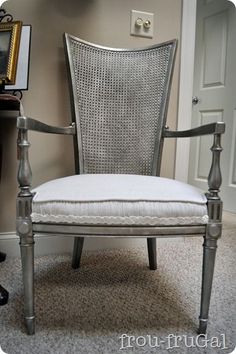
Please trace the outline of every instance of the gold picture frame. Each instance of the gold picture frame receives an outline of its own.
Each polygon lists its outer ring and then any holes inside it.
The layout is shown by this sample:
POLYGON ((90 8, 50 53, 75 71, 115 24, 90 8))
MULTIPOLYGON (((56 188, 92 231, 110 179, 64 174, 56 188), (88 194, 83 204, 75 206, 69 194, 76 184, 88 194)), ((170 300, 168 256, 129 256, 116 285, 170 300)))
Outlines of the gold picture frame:
POLYGON ((8 22, 0 23, 0 84, 15 84, 16 76, 17 63, 19 50, 20 39, 21 35, 22 21, 14 21, 12 22, 8 22))

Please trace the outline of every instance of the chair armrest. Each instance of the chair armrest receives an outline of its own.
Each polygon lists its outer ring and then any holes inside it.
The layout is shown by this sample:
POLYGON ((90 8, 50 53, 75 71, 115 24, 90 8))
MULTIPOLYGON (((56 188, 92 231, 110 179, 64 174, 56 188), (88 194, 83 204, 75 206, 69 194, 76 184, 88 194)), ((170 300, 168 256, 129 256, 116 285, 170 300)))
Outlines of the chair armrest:
POLYGON ((225 131, 225 123, 223 122, 216 122, 218 123, 213 123, 205 125, 203 125, 199 127, 188 130, 182 131, 171 131, 167 128, 163 131, 163 135, 161 136, 168 138, 187 137, 191 137, 204 135, 215 134, 223 134, 225 131))
POLYGON ((21 116, 17 118, 17 128, 20 129, 27 130, 31 130, 46 133, 58 134, 71 135, 75 135, 75 123, 72 123, 70 126, 66 127, 59 127, 51 126, 36 120, 28 117, 23 117, 21 116))

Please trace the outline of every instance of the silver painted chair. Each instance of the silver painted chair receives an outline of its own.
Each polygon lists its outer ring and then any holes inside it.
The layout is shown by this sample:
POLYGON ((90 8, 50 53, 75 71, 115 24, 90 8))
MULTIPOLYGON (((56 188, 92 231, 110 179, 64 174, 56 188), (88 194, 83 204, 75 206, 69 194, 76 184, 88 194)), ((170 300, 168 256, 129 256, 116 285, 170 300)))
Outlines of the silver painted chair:
POLYGON ((150 269, 156 269, 156 237, 172 236, 204 236, 202 288, 199 332, 203 334, 206 332, 217 241, 221 234, 221 225, 222 203, 218 195, 221 179, 220 166, 221 136, 225 128, 224 123, 215 123, 185 131, 171 131, 165 127, 168 103, 176 46, 175 40, 143 49, 113 49, 91 44, 65 33, 65 48, 68 67, 72 107, 72 124, 68 127, 62 128, 49 126, 31 118, 22 116, 17 119, 19 134, 18 145, 20 156, 18 179, 20 191, 17 200, 17 232, 20 238, 24 288, 25 318, 28 334, 35 333, 34 293, 34 234, 61 234, 75 237, 72 264, 73 268, 79 268, 84 238, 93 236, 122 237, 146 237, 150 269), (159 177, 162 150, 164 138, 192 137, 213 134, 212 163, 209 174, 209 190, 206 195, 190 185, 173 180, 159 177), (31 172, 28 154, 29 145, 28 134, 30 130, 47 133, 71 135, 74 139, 76 175, 50 181, 31 191, 31 172))

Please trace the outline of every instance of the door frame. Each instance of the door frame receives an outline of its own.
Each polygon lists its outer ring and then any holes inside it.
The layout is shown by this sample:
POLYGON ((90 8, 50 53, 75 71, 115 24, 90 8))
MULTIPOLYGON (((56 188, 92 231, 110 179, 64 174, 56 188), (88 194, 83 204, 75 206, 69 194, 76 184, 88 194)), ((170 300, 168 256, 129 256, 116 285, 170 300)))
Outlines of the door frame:
MULTIPOLYGON (((178 117, 177 126, 177 130, 186 130, 191 128, 192 106, 193 81, 194 73, 194 61, 195 43, 196 21, 196 14, 197 0, 183 0, 182 11, 182 21, 181 42, 180 71, 179 94, 178 117)), ((190 147, 190 138, 185 138, 183 139, 177 139, 176 146, 175 173, 175 179, 185 182, 188 181, 189 157, 190 147)))
MULTIPOLYGON (((194 71, 194 67, 196 23, 197 0, 183 0, 182 9, 182 23, 181 40, 180 71, 179 94, 179 102, 178 113, 177 130, 186 130, 191 128, 192 106, 194 71)), ((175 179, 185 182, 188 182, 189 157, 190 149, 190 141, 189 137, 184 139, 177 139, 176 146, 175 169, 175 179)), ((227 0, 233 3, 236 8, 236 0, 227 0)))

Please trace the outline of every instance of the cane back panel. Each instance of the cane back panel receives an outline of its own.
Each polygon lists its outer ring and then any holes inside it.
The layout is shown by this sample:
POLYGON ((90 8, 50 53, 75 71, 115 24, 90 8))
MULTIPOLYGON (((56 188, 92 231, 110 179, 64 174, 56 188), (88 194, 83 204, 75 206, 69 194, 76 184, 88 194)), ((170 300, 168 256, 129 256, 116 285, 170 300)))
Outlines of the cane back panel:
POLYGON ((128 50, 124 49, 111 49, 91 44, 65 33, 65 44, 68 63, 71 88, 72 110, 77 129, 78 152, 80 173, 107 173, 148 175, 157 174, 159 154, 161 150, 161 133, 165 123, 170 85, 176 44, 175 40, 143 49, 128 50))

